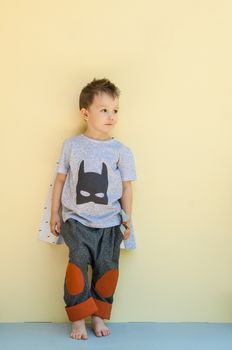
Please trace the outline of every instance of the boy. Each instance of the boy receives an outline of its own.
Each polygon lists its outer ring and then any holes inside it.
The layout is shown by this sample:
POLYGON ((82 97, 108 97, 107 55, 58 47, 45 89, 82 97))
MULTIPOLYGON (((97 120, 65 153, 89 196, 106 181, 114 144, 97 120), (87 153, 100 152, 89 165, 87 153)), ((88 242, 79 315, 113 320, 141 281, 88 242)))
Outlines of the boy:
POLYGON ((119 102, 119 89, 107 79, 94 80, 82 89, 79 99, 79 105, 81 116, 86 123, 86 128, 83 134, 65 139, 63 144, 52 195, 50 227, 51 232, 58 237, 60 233, 69 249, 69 259, 64 282, 64 294, 65 308, 69 319, 72 323, 71 338, 76 339, 88 339, 85 323, 85 318, 91 315, 91 324, 96 336, 106 336, 110 334, 110 330, 104 323, 104 319, 110 319, 111 310, 118 277, 118 263, 120 252, 120 245, 123 239, 128 239, 130 232, 132 201, 132 188, 131 181, 136 179, 136 174, 133 155, 129 148, 109 135, 118 118, 119 102), (121 219, 120 212, 121 208, 125 211, 129 218, 125 224, 126 230, 123 235, 120 229, 121 219), (92 276, 91 287, 88 286, 88 265, 92 266, 92 276), (62 225, 58 212, 62 202, 62 225))

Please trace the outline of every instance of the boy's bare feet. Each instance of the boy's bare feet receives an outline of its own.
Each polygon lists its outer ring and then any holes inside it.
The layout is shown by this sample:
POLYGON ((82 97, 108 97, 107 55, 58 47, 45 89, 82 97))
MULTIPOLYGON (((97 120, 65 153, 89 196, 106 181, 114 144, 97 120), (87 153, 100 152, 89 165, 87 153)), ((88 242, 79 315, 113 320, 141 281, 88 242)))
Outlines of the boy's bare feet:
POLYGON ((99 337, 104 336, 108 336, 110 334, 110 330, 104 323, 103 319, 97 316, 93 316, 92 315, 91 320, 92 327, 95 333, 95 335, 99 337))
POLYGON ((71 338, 76 339, 84 339, 84 340, 88 339, 87 333, 85 325, 85 320, 83 319, 78 321, 72 322, 72 328, 71 335, 70 333, 71 338))

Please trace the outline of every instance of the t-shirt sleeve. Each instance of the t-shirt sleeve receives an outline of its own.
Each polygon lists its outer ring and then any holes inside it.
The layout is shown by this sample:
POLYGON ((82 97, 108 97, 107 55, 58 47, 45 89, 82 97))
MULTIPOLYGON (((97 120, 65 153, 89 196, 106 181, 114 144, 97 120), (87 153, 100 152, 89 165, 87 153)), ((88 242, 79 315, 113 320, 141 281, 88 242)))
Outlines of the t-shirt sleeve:
POLYGON ((69 163, 71 148, 71 142, 67 139, 65 139, 62 145, 62 146, 58 163, 57 169, 57 173, 62 173, 67 174, 69 169, 69 163))
POLYGON ((121 150, 120 152, 118 164, 118 168, 119 168, 121 175, 122 181, 133 181, 137 179, 136 171, 135 166, 135 162, 134 157, 132 152, 128 147, 124 146, 121 150))

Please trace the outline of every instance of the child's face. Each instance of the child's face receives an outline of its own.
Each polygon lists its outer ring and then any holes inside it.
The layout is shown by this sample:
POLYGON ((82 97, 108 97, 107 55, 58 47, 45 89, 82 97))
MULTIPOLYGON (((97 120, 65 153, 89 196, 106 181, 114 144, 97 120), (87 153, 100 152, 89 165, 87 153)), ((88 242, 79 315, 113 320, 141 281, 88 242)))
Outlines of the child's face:
POLYGON ((95 95, 93 101, 91 105, 88 109, 82 108, 81 113, 84 119, 87 121, 88 127, 91 131, 95 131, 99 132, 103 134, 108 134, 116 123, 118 119, 119 101, 117 97, 115 99, 109 95, 105 93, 100 93, 102 94, 95 95))

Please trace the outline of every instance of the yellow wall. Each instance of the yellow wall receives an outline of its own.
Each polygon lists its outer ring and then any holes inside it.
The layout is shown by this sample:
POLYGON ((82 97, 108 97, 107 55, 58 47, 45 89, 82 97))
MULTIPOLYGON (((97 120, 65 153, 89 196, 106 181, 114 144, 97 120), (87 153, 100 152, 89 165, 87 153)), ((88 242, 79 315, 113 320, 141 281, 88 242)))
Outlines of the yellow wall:
POLYGON ((111 321, 143 321, 170 322, 189 321, 232 322, 232 281, 231 277, 232 255, 232 144, 231 132, 232 122, 231 84, 232 78, 231 19, 232 3, 228 0, 163 0, 95 1, 75 0, 57 1, 1 0, 1 83, 3 100, 1 104, 1 230, 0 267, 1 277, 0 300, 0 322, 42 321, 67 322, 63 301, 63 281, 68 253, 65 246, 51 246, 37 240, 37 231, 52 174, 64 138, 77 134, 81 129, 78 106, 78 98, 81 88, 94 78, 108 77, 121 89, 121 119, 113 135, 132 148, 135 155, 138 179, 134 184, 134 196, 133 215, 138 247, 136 251, 121 253, 120 274, 111 321))

